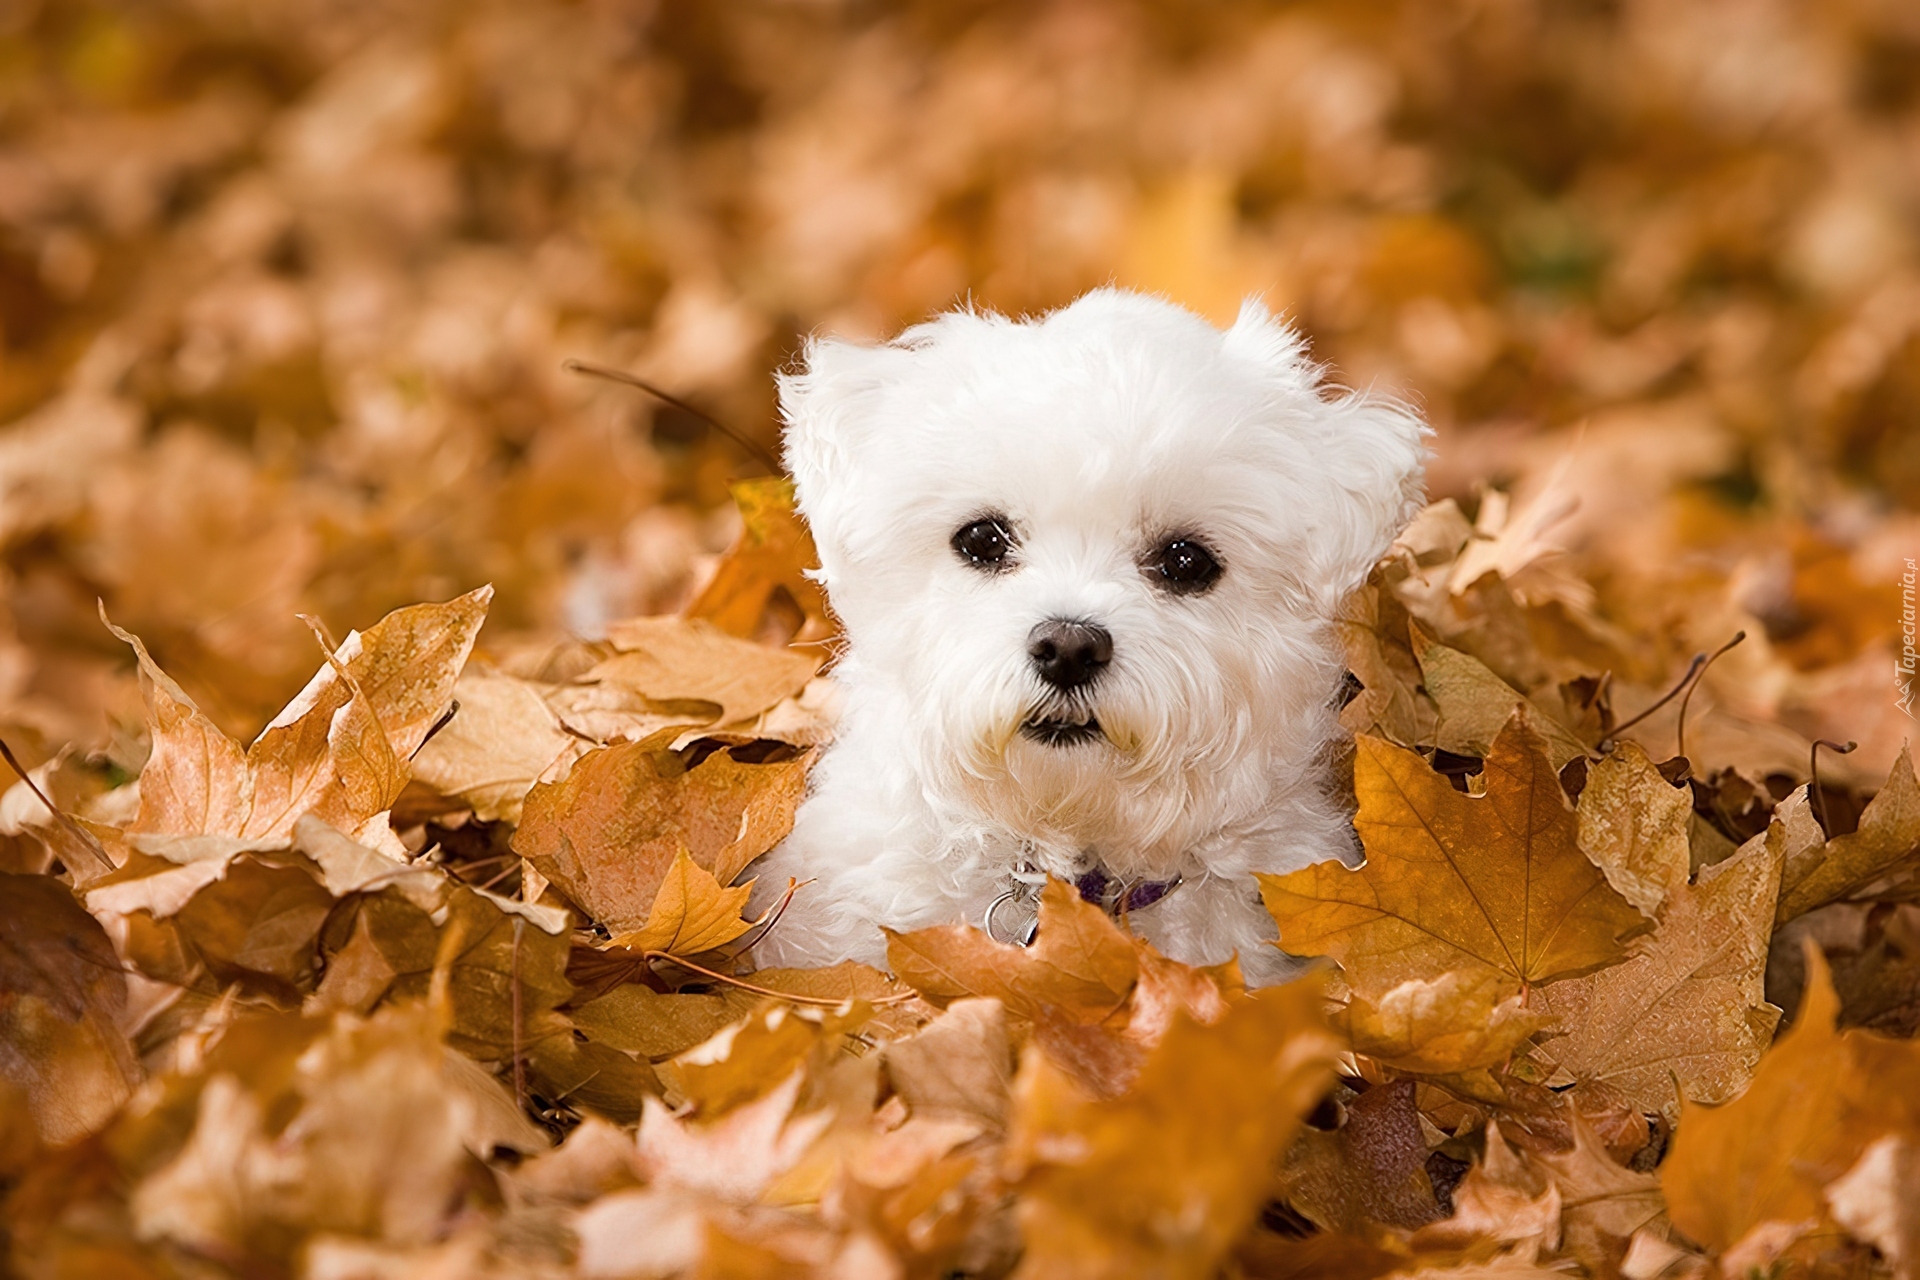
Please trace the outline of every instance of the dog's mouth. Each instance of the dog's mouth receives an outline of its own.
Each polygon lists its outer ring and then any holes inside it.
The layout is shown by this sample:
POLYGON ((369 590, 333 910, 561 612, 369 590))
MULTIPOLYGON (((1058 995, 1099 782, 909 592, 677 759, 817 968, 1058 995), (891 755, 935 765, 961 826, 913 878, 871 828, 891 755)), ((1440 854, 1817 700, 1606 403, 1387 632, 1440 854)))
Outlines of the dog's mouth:
POLYGON ((1098 720, 1088 708, 1059 708, 1046 713, 1037 713, 1022 723, 1020 733, 1029 740, 1049 746, 1068 746, 1099 741, 1104 735, 1098 720))

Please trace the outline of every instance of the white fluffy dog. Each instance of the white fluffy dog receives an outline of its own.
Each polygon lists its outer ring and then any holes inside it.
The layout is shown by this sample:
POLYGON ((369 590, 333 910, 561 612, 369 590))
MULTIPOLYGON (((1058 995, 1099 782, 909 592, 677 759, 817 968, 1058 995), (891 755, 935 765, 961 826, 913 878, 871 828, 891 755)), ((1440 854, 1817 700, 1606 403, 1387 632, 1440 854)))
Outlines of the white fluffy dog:
POLYGON ((809 882, 755 953, 759 964, 886 963, 882 925, 901 930, 964 920, 1003 940, 1028 941, 1044 875, 1063 877, 1176 959, 1211 964, 1237 952, 1253 981, 1286 971, 1251 874, 1357 857, 1348 817, 1328 792, 1327 763, 1343 669, 1331 618, 1418 504, 1426 429, 1400 405, 1326 388, 1295 334, 1250 302, 1227 332, 1164 300, 1105 288, 1034 321, 956 310, 876 347, 813 340, 802 371, 780 379, 787 457, 847 644, 835 673, 845 692, 844 717, 788 839, 757 866, 763 907, 794 878, 809 882))

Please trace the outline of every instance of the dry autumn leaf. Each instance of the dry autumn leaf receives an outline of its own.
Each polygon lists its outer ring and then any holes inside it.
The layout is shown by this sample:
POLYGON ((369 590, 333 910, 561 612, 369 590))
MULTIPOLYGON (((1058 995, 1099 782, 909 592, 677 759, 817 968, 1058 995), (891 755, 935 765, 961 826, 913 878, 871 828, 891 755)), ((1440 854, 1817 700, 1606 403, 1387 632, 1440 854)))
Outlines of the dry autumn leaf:
POLYGON ((740 916, 750 895, 751 883, 733 888, 723 887, 711 872, 698 865, 684 848, 678 850, 656 895, 644 926, 636 931, 614 935, 609 944, 637 951, 654 951, 691 956, 720 947, 745 933, 752 925, 740 916))
POLYGON ((1692 799, 1686 788, 1671 785, 1637 743, 1622 741, 1614 751, 1589 770, 1577 810, 1579 846, 1604 872, 1611 886, 1649 918, 1655 917, 1667 893, 1689 879, 1692 799))
POLYGON ((963 925, 941 926, 903 934, 888 931, 889 962, 895 975, 933 1002, 942 1003, 968 996, 997 998, 1009 1012, 1030 1020, 1056 1019, 1085 1024, 1100 1023, 1120 1010, 1138 982, 1140 967, 1133 944, 1098 907, 1085 902, 1064 882, 1050 878, 1040 897, 1038 934, 1032 947, 996 943, 979 930, 963 925))
POLYGON ((1673 1147, 1660 1171, 1672 1222, 1690 1238, 1715 1251, 1727 1251, 1769 1225, 1817 1224, 1827 1219, 1826 1189, 1845 1174, 1881 1137, 1920 1134, 1920 1046, 1855 1030, 1839 1031, 1834 1024, 1838 1006, 1824 961, 1810 947, 1808 991, 1795 1022, 1761 1060, 1744 1094, 1721 1106, 1683 1105, 1673 1147))
POLYGON ((1415 753, 1374 738, 1359 741, 1355 783, 1361 809, 1355 821, 1369 860, 1355 871, 1329 862, 1284 876, 1259 876, 1265 903, 1280 925, 1280 946, 1295 953, 1333 956, 1356 993, 1373 1002, 1408 980, 1429 980, 1459 968, 1501 975, 1516 992, 1624 959, 1623 938, 1646 922, 1577 848, 1575 822, 1541 737, 1519 716, 1500 733, 1486 757, 1483 793, 1463 796, 1415 753))
POLYGON ((559 782, 537 785, 526 799, 522 821, 513 838, 513 847, 576 904, 616 933, 644 929, 675 860, 684 853, 723 886, 729 885, 747 864, 776 844, 789 828, 804 785, 804 760, 748 765, 722 749, 688 768, 682 758, 652 742, 620 743, 587 753, 559 782))
POLYGON ((1784 869, 1778 915, 1782 923, 1814 908, 1840 898, 1864 886, 1920 853, 1920 779, 1916 776, 1909 749, 1904 746, 1884 786, 1861 813, 1857 831, 1825 841, 1824 846, 1797 850, 1784 869))
MULTIPOLYGON (((1659 925, 1633 958, 1593 974, 1556 983, 1538 993, 1543 1009, 1560 1018, 1562 1034, 1545 1040, 1538 1055, 1579 1079, 1603 1081, 1624 1093, 1638 1108, 1677 1117, 1682 1099, 1698 1103, 1720 1102, 1739 1093, 1772 1037, 1780 1012, 1764 1000, 1764 982, 1773 904, 1777 899, 1786 823, 1777 818, 1767 833, 1756 837, 1735 857, 1703 869, 1695 886, 1682 881, 1667 889, 1659 925)), ((1798 794, 1782 807, 1790 812, 1806 803, 1798 794)))
POLYGON ((392 804, 405 780, 405 763, 450 704, 452 689, 483 622, 493 591, 482 588, 442 605, 419 605, 396 611, 363 634, 352 633, 302 691, 245 751, 226 736, 158 666, 138 639, 117 626, 110 629, 134 648, 140 668, 154 750, 141 774, 141 807, 132 831, 255 838, 283 837, 307 813, 354 833, 392 804))
POLYGON ((1021 1191, 1019 1217, 1026 1248, 1017 1276, 1080 1277, 1136 1275, 1208 1277, 1259 1208, 1263 1175, 1329 1081, 1337 1045, 1321 1014, 1322 983, 1311 978, 1236 1000, 1213 1026, 1179 1017, 1147 1059, 1131 1091, 1113 1102, 1093 1100, 1043 1054, 1029 1051, 1014 1086, 1014 1117, 1007 1155, 1009 1171, 1021 1191))
POLYGON ((84 911, 67 888, 47 876, 0 875, 0 1080, 22 1092, 40 1141, 54 1145, 69 1143, 100 1128, 127 1097, 142 1075, 121 1021, 127 1000, 126 980, 111 942, 99 924, 84 911))
POLYGON ((811 536, 795 510, 793 483, 783 476, 733 484, 732 493, 742 515, 742 533, 698 597, 687 606, 687 617, 708 620, 730 635, 749 637, 756 635, 776 593, 784 594, 789 606, 800 614, 787 629, 790 635, 809 620, 824 624, 825 602, 817 584, 803 575, 819 562, 811 536))

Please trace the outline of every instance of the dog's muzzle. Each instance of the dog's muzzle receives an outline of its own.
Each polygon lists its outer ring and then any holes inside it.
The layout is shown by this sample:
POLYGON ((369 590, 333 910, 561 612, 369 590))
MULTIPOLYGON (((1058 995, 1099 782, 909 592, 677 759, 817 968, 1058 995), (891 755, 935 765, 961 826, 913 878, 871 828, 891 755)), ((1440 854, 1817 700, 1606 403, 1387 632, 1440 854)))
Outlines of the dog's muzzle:
POLYGON ((1068 746, 1100 740, 1104 735, 1100 723, 1089 706, 1076 702, 1057 702, 1036 711, 1021 723, 1021 734, 1029 740, 1050 746, 1068 746))

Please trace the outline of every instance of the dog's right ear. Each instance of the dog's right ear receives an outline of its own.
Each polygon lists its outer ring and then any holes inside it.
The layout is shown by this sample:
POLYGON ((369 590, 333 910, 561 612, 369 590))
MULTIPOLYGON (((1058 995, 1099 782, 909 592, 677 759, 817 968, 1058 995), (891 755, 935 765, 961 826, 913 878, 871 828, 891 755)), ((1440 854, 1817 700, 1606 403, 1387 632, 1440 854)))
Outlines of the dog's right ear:
POLYGON ((783 457, 795 483, 797 504, 808 521, 822 556, 823 569, 830 574, 846 548, 845 507, 851 477, 858 473, 857 459, 884 419, 882 400, 913 353, 898 346, 864 346, 833 339, 809 338, 804 348, 799 369, 779 375, 777 382, 783 429, 783 457))

